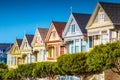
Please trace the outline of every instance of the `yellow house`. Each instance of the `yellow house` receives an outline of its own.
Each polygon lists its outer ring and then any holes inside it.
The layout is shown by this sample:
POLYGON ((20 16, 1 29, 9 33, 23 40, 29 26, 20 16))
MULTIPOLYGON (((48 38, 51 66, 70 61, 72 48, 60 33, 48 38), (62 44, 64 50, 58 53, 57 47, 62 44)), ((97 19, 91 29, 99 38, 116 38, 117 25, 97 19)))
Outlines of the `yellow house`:
POLYGON ((89 48, 91 48, 102 43, 103 44, 110 42, 113 42, 117 40, 120 40, 120 4, 116 3, 115 3, 99 2, 98 3, 88 23, 86 27, 88 36, 89 38, 88 40, 89 44, 89 48))
POLYGON ((46 61, 47 59, 47 54, 45 46, 45 38, 48 31, 48 28, 37 28, 32 42, 33 52, 33 54, 36 54, 36 58, 37 60, 35 61, 39 62, 42 61, 46 61))
POLYGON ((23 39, 20 49, 22 56, 22 62, 23 64, 27 64, 33 62, 35 62, 36 61, 35 56, 35 55, 31 53, 33 53, 31 43, 33 39, 34 35, 26 34, 23 39))
POLYGON ((22 39, 16 39, 16 42, 15 40, 14 44, 11 49, 8 53, 7 58, 7 64, 9 68, 9 69, 13 69, 18 67, 18 65, 22 64, 22 58, 20 48, 22 41, 22 39))
POLYGON ((66 22, 59 22, 53 21, 51 24, 46 37, 45 39, 47 51, 48 51, 48 56, 47 60, 50 61, 56 61, 57 58, 62 54, 64 54, 65 46, 64 47, 63 42, 62 33, 64 29, 65 28, 66 22))

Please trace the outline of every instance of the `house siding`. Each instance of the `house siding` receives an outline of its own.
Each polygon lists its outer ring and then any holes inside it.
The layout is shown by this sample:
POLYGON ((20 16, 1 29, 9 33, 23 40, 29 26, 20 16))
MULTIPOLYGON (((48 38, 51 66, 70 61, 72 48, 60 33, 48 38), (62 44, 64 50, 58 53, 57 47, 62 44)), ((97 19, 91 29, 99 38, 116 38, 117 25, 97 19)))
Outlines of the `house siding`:
POLYGON ((71 53, 82 52, 86 52, 88 48, 87 45, 87 40, 88 39, 84 40, 85 37, 82 32, 80 28, 79 27, 79 26, 76 21, 73 15, 71 14, 65 29, 63 34, 65 46, 66 51, 65 49, 66 52, 64 53, 71 53), (75 25, 75 32, 73 33, 72 31, 71 33, 72 25, 75 25), (78 42, 75 41, 78 40, 78 42), (84 49, 83 47, 84 44, 84 49))

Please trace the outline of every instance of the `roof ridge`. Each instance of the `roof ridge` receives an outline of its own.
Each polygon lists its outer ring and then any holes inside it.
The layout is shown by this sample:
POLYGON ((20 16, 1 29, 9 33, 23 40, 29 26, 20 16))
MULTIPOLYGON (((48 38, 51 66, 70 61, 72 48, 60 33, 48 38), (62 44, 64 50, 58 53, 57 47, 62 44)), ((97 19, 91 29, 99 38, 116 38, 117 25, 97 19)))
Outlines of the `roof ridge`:
POLYGON ((102 3, 111 4, 120 4, 120 3, 110 2, 99 1, 98 3, 102 3))

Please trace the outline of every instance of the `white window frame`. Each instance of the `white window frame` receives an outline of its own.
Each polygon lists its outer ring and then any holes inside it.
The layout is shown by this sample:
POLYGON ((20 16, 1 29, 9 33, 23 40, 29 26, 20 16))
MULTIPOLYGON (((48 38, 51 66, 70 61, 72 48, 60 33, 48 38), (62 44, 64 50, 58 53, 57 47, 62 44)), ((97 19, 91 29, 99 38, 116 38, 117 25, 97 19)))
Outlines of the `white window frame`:
POLYGON ((30 54, 28 52, 27 57, 27 63, 30 63, 30 54))
POLYGON ((37 42, 39 42, 41 38, 40 39, 40 35, 38 35, 37 38, 37 42))
POLYGON ((71 33, 75 33, 76 30, 75 25, 76 24, 72 24, 71 27, 71 33))
POLYGON ((75 52, 80 52, 80 40, 79 39, 75 39, 75 52), (78 47, 78 51, 76 51, 76 47, 78 47))
POLYGON ((104 18, 105 18, 104 12, 99 12, 98 15, 98 22, 100 23, 104 22, 104 18))

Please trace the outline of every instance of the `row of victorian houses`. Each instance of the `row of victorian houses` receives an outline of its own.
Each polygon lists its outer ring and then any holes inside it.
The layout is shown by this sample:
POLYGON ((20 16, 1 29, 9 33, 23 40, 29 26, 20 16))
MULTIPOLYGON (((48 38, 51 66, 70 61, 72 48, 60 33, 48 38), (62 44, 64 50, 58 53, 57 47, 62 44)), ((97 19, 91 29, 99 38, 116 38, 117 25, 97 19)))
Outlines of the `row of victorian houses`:
POLYGON ((63 54, 69 53, 84 52, 88 51, 96 45, 98 45, 102 43, 104 44, 108 42, 113 42, 117 40, 120 40, 120 4, 116 3, 98 2, 98 3, 93 13, 92 14, 76 13, 71 13, 69 18, 67 22, 62 22, 52 21, 49 28, 37 28, 35 34, 33 35, 29 34, 25 34, 23 39, 16 39, 12 47, 8 53, 7 56, 7 63, 10 69, 11 68, 15 68, 20 64, 25 64, 33 62, 50 61, 56 61, 59 56, 63 54))
POLYGON ((104 44, 109 42, 113 42, 119 40, 120 40, 120 4, 116 3, 100 2, 99 1, 93 13, 92 14, 76 13, 71 13, 69 18, 67 22, 62 22, 52 21, 49 28, 37 28, 35 34, 33 35, 29 34, 25 34, 23 39, 16 39, 12 47, 7 54, 7 63, 9 68, 16 68, 21 64, 26 64, 34 62, 51 61, 56 61, 59 56, 63 54, 70 53, 70 54, 78 52, 84 52, 88 51, 93 48, 93 47, 102 43, 104 44))

